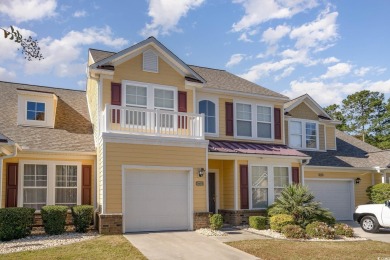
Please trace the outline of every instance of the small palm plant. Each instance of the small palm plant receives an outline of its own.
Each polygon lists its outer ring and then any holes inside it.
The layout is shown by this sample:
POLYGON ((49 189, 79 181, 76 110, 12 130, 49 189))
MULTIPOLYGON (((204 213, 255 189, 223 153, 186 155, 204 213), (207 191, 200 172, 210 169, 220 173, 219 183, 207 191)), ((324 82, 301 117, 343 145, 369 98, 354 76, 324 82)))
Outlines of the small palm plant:
POLYGON ((281 214, 287 214, 292 215, 296 224, 304 228, 306 225, 315 221, 320 221, 325 222, 329 224, 334 224, 335 220, 331 212, 327 209, 321 207, 321 203, 314 200, 315 198, 313 194, 309 190, 306 186, 302 186, 301 184, 292 184, 284 188, 277 200, 268 208, 268 214, 270 217, 274 215, 281 214))

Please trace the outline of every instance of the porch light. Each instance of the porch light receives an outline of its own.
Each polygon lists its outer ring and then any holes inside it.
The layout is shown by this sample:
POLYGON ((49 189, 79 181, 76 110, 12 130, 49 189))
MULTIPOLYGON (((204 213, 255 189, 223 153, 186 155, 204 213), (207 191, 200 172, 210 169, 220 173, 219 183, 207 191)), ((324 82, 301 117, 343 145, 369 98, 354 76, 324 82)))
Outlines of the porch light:
POLYGON ((362 179, 358 177, 358 178, 355 179, 355 184, 359 184, 361 180, 362 179))
POLYGON ((199 168, 198 172, 198 176, 201 177, 203 177, 205 172, 205 169, 203 168, 199 168))

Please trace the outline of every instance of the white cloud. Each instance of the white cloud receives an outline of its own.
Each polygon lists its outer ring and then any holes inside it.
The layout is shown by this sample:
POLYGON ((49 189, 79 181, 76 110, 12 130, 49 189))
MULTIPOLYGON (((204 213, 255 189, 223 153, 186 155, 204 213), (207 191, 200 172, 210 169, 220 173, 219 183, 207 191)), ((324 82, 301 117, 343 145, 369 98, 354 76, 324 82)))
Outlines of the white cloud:
POLYGON ((9 17, 13 22, 19 23, 34 20, 39 20, 44 18, 51 17, 56 15, 55 10, 57 6, 56 0, 0 0, 0 13, 1 13, 9 17))
POLYGON ((335 57, 329 57, 322 60, 323 65, 324 64, 336 63, 340 61, 340 60, 335 57))
POLYGON ((230 59, 226 64, 225 66, 227 67, 231 67, 240 63, 245 57, 245 55, 243 54, 233 54, 230 58, 230 59))
POLYGON ((74 12, 73 16, 77 18, 84 17, 88 14, 87 13, 85 10, 79 10, 75 12, 74 12))
POLYGON ((93 27, 84 29, 81 31, 71 31, 60 39, 45 38, 41 39, 39 43, 41 48, 44 59, 40 61, 31 61, 25 63, 25 72, 28 74, 40 74, 53 73, 60 77, 80 75, 84 73, 86 65, 81 57, 84 57, 85 53, 82 53, 82 46, 89 46, 98 43, 117 48, 122 47, 128 44, 128 41, 122 38, 115 38, 110 28, 111 27, 97 28, 93 27))
POLYGON ((290 34, 290 38, 296 40, 295 47, 299 49, 304 48, 312 48, 318 51, 321 51, 330 47, 332 42, 338 38, 337 27, 336 21, 338 16, 338 12, 329 12, 329 7, 316 18, 316 20, 302 25, 302 26, 292 29, 290 34))
POLYGON ((362 67, 358 69, 356 69, 354 70, 354 74, 360 77, 362 77, 366 75, 372 68, 370 67, 362 67))
POLYGON ((292 29, 288 26, 284 25, 280 25, 275 28, 276 29, 270 28, 263 32, 262 37, 262 41, 272 45, 276 43, 282 38, 288 34, 291 30, 292 29))
POLYGON ((6 68, 0 67, 0 80, 7 81, 11 81, 15 79, 16 77, 16 73, 12 71, 8 71, 6 68))
POLYGON ((326 79, 340 77, 345 75, 351 72, 352 66, 351 64, 347 63, 336 63, 338 64, 328 67, 328 68, 326 73, 320 76, 321 78, 326 79))
POLYGON ((275 19, 290 18, 296 14, 301 12, 307 9, 310 9, 318 5, 316 0, 252 0, 233 0, 234 3, 241 4, 245 10, 245 14, 238 23, 234 23, 232 27, 233 31, 237 32, 248 29, 270 20, 275 19))
POLYGON ((295 68, 291 66, 289 67, 285 69, 284 69, 283 73, 279 75, 274 78, 275 80, 276 81, 277 81, 283 78, 290 76, 291 74, 295 69, 295 68))
POLYGON ((201 5, 205 0, 179 0, 181 1, 173 0, 149 0, 149 9, 148 14, 152 19, 151 23, 146 24, 142 31, 141 30, 141 35, 145 37, 152 36, 157 36, 161 33, 162 34, 168 34, 172 31, 178 31, 177 25, 182 17, 186 16, 189 10, 195 9, 201 5))
POLYGON ((377 91, 382 93, 389 94, 390 92, 390 79, 386 81, 383 81, 371 82, 368 88, 371 91, 377 91))

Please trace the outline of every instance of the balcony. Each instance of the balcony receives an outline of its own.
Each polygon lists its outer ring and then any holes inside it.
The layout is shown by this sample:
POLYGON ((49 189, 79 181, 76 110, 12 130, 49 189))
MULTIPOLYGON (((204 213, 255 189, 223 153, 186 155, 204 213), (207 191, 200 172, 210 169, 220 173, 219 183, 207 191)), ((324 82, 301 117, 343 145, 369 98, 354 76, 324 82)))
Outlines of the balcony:
POLYGON ((204 115, 189 113, 183 113, 156 109, 154 110, 141 108, 106 105, 103 115, 103 132, 112 133, 119 133, 135 135, 171 137, 194 139, 204 139, 204 115))

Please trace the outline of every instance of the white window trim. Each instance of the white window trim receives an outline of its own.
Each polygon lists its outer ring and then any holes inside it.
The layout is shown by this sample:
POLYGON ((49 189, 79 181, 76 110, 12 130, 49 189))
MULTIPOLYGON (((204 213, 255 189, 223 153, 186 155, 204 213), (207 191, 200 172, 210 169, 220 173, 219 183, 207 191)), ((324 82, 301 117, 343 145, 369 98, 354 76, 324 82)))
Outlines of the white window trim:
MULTIPOLYGON (((141 87, 146 87, 147 91, 147 102, 146 109, 155 109, 154 104, 154 89, 170 90, 174 92, 174 112, 178 112, 178 91, 177 87, 162 85, 150 83, 140 82, 135 81, 123 80, 122 83, 122 98, 121 102, 122 106, 127 106, 126 99, 126 85, 131 85, 141 87)), ((159 108, 156 109, 162 110, 165 110, 161 108, 159 108)), ((143 108, 145 107, 143 106, 138 106, 143 108)))
MULTIPOLYGON (((205 97, 197 100, 197 112, 199 115, 199 103, 202 101, 209 101, 214 103, 215 107, 215 128, 216 132, 214 133, 209 133, 205 131, 205 136, 215 137, 219 137, 219 101, 218 97, 205 97)), ((206 117, 205 115, 205 119, 206 121, 206 117)))
POLYGON ((159 56, 156 52, 151 49, 147 49, 149 50, 145 50, 142 54, 142 68, 144 72, 157 73, 159 73, 159 56), (155 56, 156 55, 157 58, 156 71, 150 70, 145 69, 144 58, 144 54, 148 52, 152 52, 155 56))
POLYGON ((55 161, 33 160, 19 160, 18 179, 18 201, 17 203, 18 207, 23 207, 23 194, 24 184, 23 180, 24 172, 24 165, 26 164, 43 165, 47 165, 47 196, 46 205, 55 205, 55 193, 56 165, 72 165, 77 166, 77 205, 81 205, 82 187, 82 162, 62 161, 55 161))
POLYGON ((42 123, 47 124, 47 106, 46 102, 42 101, 39 101, 28 99, 25 102, 25 118, 24 118, 26 122, 30 123, 34 123, 38 122, 42 123), (43 103, 45 105, 44 116, 44 120, 29 120, 27 117, 28 112, 27 105, 28 107, 28 102, 41 103, 43 103))
POLYGON ((290 118, 288 121, 288 137, 289 143, 288 145, 292 148, 298 149, 301 150, 319 150, 319 123, 316 121, 311 120, 301 119, 290 118), (291 137, 291 123, 292 121, 299 122, 301 122, 302 132, 302 147, 292 146, 291 144, 291 140, 290 135, 291 137), (306 145, 306 123, 314 123, 316 126, 316 134, 317 132, 316 139, 316 148, 307 148, 306 145))
POLYGON ((268 171, 268 195, 267 193, 268 199, 268 206, 272 205, 274 202, 274 167, 283 167, 288 168, 289 184, 293 183, 292 182, 292 170, 291 165, 285 164, 260 164, 256 163, 252 164, 250 163, 248 166, 248 187, 249 209, 268 209, 266 208, 253 208, 252 193, 252 167, 254 166, 267 167, 268 171))
POLYGON ((273 141, 274 139, 274 106, 270 104, 261 103, 244 101, 240 100, 234 100, 234 106, 233 110, 234 116, 234 138, 240 139, 244 139, 253 140, 253 139, 267 141, 273 141), (245 136, 241 136, 237 135, 237 112, 237 104, 242 104, 251 105, 251 117, 252 135, 251 137, 245 136), (263 138, 257 137, 257 106, 260 106, 267 107, 271 108, 271 138, 263 138))

